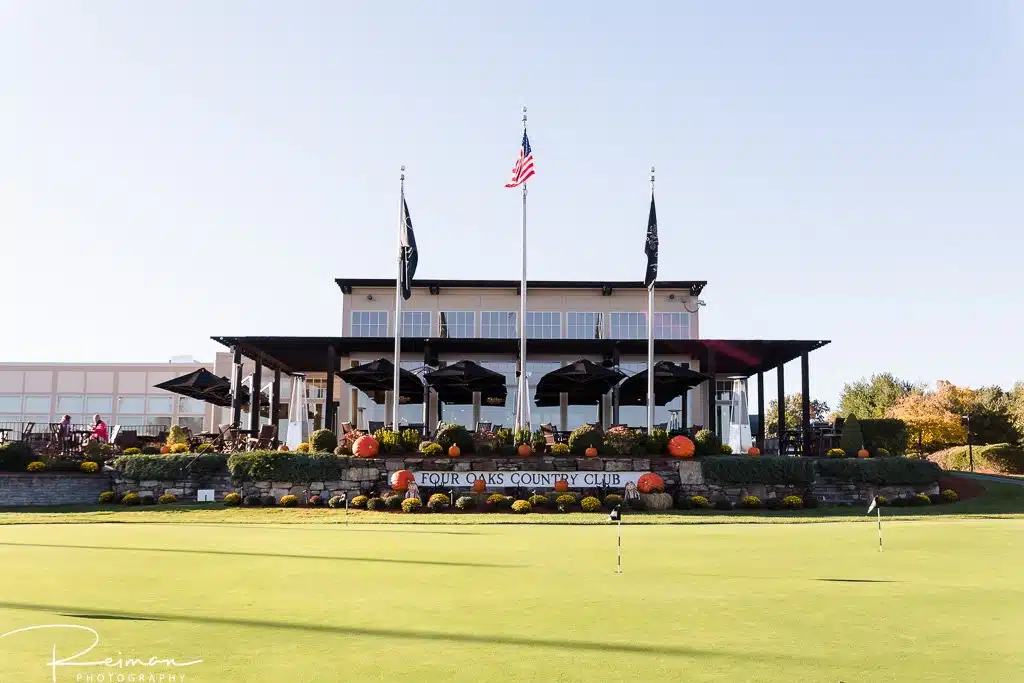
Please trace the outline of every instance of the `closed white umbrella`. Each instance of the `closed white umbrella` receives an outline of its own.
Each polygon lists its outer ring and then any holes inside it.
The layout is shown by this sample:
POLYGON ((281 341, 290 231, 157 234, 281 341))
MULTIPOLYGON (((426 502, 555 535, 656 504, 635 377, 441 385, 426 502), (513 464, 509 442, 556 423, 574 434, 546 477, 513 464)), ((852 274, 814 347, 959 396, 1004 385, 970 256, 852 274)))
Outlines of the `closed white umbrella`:
POLYGON ((735 454, 745 454, 752 444, 752 436, 749 421, 748 406, 746 394, 746 382, 738 379, 733 382, 728 443, 735 454))
POLYGON ((305 377, 295 376, 292 378, 291 395, 289 405, 289 410, 286 445, 293 451, 302 443, 309 440, 310 428, 308 417, 308 405, 306 381, 305 377))

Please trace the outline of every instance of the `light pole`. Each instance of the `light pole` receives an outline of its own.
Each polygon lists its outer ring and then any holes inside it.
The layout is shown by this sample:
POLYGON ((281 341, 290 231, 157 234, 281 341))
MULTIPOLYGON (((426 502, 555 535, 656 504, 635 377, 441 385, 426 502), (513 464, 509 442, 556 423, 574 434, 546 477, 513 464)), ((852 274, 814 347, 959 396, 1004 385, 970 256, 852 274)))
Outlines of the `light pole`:
POLYGON ((969 468, 971 473, 974 473, 973 457, 973 453, 971 435, 970 415, 963 415, 961 419, 967 430, 967 434, 966 438, 967 442, 969 457, 969 468))

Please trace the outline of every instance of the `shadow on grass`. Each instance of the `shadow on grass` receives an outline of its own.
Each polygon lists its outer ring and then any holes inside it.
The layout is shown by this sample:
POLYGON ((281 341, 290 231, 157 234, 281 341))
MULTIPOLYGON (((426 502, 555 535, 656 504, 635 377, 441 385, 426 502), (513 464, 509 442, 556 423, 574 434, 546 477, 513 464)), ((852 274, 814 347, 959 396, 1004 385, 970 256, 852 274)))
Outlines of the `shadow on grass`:
POLYGON ((145 621, 163 621, 163 619, 149 617, 107 614, 95 614, 73 613, 62 613, 58 616, 64 617, 84 619, 101 620, 145 621))
POLYGON ((826 582, 851 583, 903 583, 903 581, 891 580, 865 579, 832 578, 817 578, 813 581, 826 582))
MULTIPOLYGON (((513 646, 583 652, 611 652, 691 658, 715 658, 748 660, 762 662, 766 659, 764 653, 725 652, 718 650, 663 644, 600 642, 559 639, 550 639, 505 635, 486 635, 401 629, 389 629, 360 626, 349 627, 324 624, 284 622, 241 618, 189 615, 163 615, 162 621, 204 625, 233 626, 316 633, 349 637, 381 638, 401 641, 414 640, 434 642, 477 644, 491 646, 513 646)), ((71 610, 83 618, 89 618, 89 614, 101 614, 106 617, 114 616, 126 619, 145 618, 145 615, 129 612, 112 612, 94 613, 78 608, 14 602, 0 602, 0 608, 62 614, 71 610)), ((774 660, 809 661, 807 656, 772 654, 774 660)))
POLYGON ((281 558, 293 561, 313 560, 322 561, 353 562, 418 565, 423 566, 489 568, 523 568, 519 565, 495 563, 465 562, 384 558, 333 556, 248 552, 220 550, 206 550, 171 548, 125 547, 117 546, 95 546, 14 542, 0 542, 0 546, 8 547, 70 549, 92 551, 143 552, 198 555, 206 555, 214 557, 221 557, 225 555, 260 558, 281 558))

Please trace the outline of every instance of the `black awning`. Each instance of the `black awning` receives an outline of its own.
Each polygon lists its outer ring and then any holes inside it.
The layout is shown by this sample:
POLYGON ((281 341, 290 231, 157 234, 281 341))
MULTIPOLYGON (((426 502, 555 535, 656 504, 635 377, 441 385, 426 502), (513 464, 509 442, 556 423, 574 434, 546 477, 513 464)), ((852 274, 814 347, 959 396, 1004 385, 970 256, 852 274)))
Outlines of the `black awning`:
MULTIPOLYGON (((348 384, 367 394, 378 404, 386 403, 385 392, 393 390, 394 372, 394 366, 391 361, 383 358, 338 372, 339 376, 348 384)), ((422 404, 424 400, 424 385, 421 379, 407 369, 400 369, 399 378, 400 404, 422 404)))
MULTIPOLYGON (((659 361, 655 363, 654 378, 655 404, 661 406, 667 405, 670 401, 708 380, 709 376, 668 361, 659 361)), ((624 380, 619 388, 619 405, 647 405, 647 381, 648 373, 646 369, 624 380)))
POLYGON ((581 359, 545 374, 537 383, 535 402, 538 407, 559 405, 559 394, 567 393, 569 405, 594 405, 626 376, 620 372, 585 359, 581 359))
POLYGON ((458 405, 471 405, 473 401, 473 392, 480 392, 482 404, 493 406, 505 406, 507 391, 504 374, 487 369, 472 361, 462 360, 426 374, 425 378, 427 382, 437 393, 440 401, 447 404, 458 405))

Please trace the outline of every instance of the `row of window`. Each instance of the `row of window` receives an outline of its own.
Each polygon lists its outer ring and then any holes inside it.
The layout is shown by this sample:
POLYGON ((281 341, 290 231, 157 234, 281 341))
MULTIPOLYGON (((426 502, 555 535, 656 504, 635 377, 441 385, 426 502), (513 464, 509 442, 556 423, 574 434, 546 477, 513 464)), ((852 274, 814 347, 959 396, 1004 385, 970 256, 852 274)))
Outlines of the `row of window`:
MULTIPOLYGON (((62 414, 71 414, 80 413, 108 415, 114 412, 114 397, 110 395, 57 395, 55 412, 62 414)), ((1 395, 0 400, 0 413, 28 413, 39 414, 51 412, 53 402, 50 395, 1 395)), ((118 396, 117 401, 117 413, 173 413, 173 397, 118 396)), ((178 412, 184 414, 203 414, 206 405, 201 401, 186 397, 178 397, 178 412)))
MULTIPOLYGON (((480 311, 480 329, 476 325, 476 311, 442 311, 439 315, 438 336, 442 338, 514 338, 518 336, 517 315, 516 311, 480 311)), ((645 339, 647 335, 647 314, 643 312, 610 312, 608 337, 612 339, 645 339)), ((564 339, 603 339, 603 314, 599 312, 567 312, 564 339)), ((563 339, 562 314, 556 311, 527 311, 526 316, 526 334, 529 339, 563 339)), ((389 337, 389 313, 385 311, 352 311, 351 316, 351 335, 357 337, 389 337)), ((690 339, 690 314, 686 312, 656 312, 654 316, 654 337, 658 339, 690 339)), ((402 337, 427 338, 435 336, 431 311, 402 311, 402 337)))

